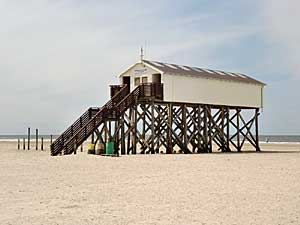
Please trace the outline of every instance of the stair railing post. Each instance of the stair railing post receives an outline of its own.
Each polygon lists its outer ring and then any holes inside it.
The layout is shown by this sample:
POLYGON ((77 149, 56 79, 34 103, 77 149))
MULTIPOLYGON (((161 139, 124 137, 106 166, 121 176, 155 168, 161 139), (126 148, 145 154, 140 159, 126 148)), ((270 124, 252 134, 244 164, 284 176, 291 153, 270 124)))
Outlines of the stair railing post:
POLYGON ((91 119, 91 109, 89 107, 88 111, 89 115, 89 119, 91 119))

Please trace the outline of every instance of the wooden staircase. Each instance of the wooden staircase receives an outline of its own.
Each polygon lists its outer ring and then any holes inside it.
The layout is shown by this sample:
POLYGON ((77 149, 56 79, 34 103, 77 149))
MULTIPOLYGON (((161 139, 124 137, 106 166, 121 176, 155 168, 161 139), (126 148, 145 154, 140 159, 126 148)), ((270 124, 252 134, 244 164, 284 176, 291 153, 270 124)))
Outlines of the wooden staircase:
POLYGON ((129 93, 129 89, 126 85, 121 87, 103 107, 99 108, 90 108, 78 119, 62 134, 55 140, 51 146, 51 155, 56 156, 62 154, 66 155, 71 154, 100 126, 105 120, 110 119, 118 119, 127 109, 133 105, 140 99, 144 99, 148 98, 152 99, 156 97, 162 98, 162 85, 152 84, 142 84, 137 86, 133 91, 129 93))
MULTIPOLYGON (((131 95, 137 92, 136 91, 129 94, 127 86, 123 86, 120 91, 115 94, 102 108, 90 108, 78 119, 64 132, 55 140, 51 146, 51 155, 54 156, 62 154, 71 154, 98 128, 105 119, 110 118, 115 118, 119 115, 118 110, 114 109, 122 107, 115 107, 120 103, 125 102, 124 99, 132 99, 131 95)), ((128 104, 130 102, 126 102, 128 104)), ((122 106, 126 106, 122 104, 122 106)))
POLYGON ((61 153, 61 149, 63 149, 66 142, 72 138, 77 131, 78 130, 86 125, 90 119, 94 117, 96 113, 100 112, 100 108, 90 108, 82 114, 70 127, 66 130, 54 141, 50 147, 51 151, 51 155, 55 156, 61 153))

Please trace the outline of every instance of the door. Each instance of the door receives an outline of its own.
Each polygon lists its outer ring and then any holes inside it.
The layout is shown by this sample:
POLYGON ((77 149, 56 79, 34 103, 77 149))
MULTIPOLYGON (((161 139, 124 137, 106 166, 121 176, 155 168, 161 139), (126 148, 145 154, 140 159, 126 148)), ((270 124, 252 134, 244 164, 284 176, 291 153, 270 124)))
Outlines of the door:
POLYGON ((124 76, 123 79, 123 84, 126 84, 130 92, 130 76, 124 76))
POLYGON ((154 85, 155 94, 155 98, 162 100, 163 100, 163 87, 161 83, 161 74, 153 74, 152 77, 152 82, 154 85))
POLYGON ((161 83, 161 74, 153 74, 152 77, 152 83, 161 83))

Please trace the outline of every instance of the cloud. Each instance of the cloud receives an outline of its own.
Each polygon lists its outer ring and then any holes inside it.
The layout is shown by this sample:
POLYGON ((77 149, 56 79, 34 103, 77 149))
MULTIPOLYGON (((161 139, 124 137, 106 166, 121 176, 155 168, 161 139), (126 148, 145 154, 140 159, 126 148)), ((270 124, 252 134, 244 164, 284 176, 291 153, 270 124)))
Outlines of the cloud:
MULTIPOLYGON (((300 16, 299 12, 300 6, 300 1, 296 0, 288 0, 284 1, 278 0, 262 0, 261 15, 264 22, 264 33, 271 44, 272 48, 269 52, 278 52, 279 59, 278 60, 293 77, 293 78, 300 79, 300 31, 299 26, 300 16)), ((274 53, 272 56, 274 57, 274 53)))
POLYGON ((217 16, 213 13, 201 12, 181 14, 181 8, 172 11, 169 6, 170 1, 164 1, 159 4, 150 4, 140 1, 131 4, 127 1, 118 2, 110 1, 28 1, 24 2, 9 0, 11 1, 1 1, 0 24, 1 33, 0 40, 0 74, 1 78, 0 89, 1 93, 0 104, 5 106, 7 110, 3 112, 3 118, 11 118, 12 123, 8 123, 6 119, 1 122, 1 132, 19 132, 24 130, 24 124, 44 128, 47 132, 58 133, 89 106, 101 106, 108 98, 109 89, 108 85, 117 82, 116 75, 128 66, 137 61, 140 45, 147 41, 148 46, 146 57, 158 60, 164 60, 182 63, 197 64, 201 61, 202 65, 211 63, 212 55, 217 48, 230 41, 234 41, 248 35, 249 31, 241 26, 231 25, 221 28, 212 29, 209 23, 217 16))
MULTIPOLYGON (((224 69, 224 70, 233 68, 242 71, 246 68, 254 68, 259 64, 256 57, 259 53, 252 39, 262 33, 269 46, 269 58, 260 64, 271 62, 273 75, 280 74, 286 70, 293 74, 297 74, 298 49, 295 22, 288 18, 277 20, 276 13, 283 13, 282 17, 288 17, 288 9, 280 9, 282 3, 268 0, 251 10, 252 1, 223 2, 216 7, 215 3, 192 1, 185 3, 166 0, 155 4, 150 4, 145 1, 114 1, 38 0, 21 1, 11 0, 1 0, 0 5, 0 79, 0 104, 3 108, 0 119, 0 133, 21 133, 26 131, 26 126, 36 127, 47 133, 59 133, 90 106, 101 106, 108 100, 109 85, 118 82, 116 75, 137 61, 139 57, 139 47, 147 41, 146 58, 184 64, 224 69), (261 10, 260 15, 254 14, 257 8, 261 10), (252 56, 247 55, 253 49, 252 56), (275 62, 284 62, 284 66, 275 62)), ((266 117, 266 127, 272 127, 276 118, 266 117)), ((256 69, 257 74, 265 74, 266 66, 256 69)), ((270 95, 271 112, 277 102, 270 95)), ((276 84, 270 93, 278 91, 276 84)), ((272 73, 269 78, 263 80, 268 83, 272 73)), ((299 17, 293 12, 293 17, 299 17)))

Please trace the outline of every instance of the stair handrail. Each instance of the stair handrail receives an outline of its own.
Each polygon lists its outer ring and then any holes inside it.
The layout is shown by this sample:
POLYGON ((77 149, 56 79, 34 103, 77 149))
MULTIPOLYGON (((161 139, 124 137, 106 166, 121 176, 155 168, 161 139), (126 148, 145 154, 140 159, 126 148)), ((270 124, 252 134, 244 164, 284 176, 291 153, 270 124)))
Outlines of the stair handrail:
MULTIPOLYGON (((93 131, 95 127, 98 127, 102 121, 103 118, 102 117, 107 114, 108 115, 113 108, 114 110, 115 105, 127 96, 129 91, 126 84, 120 89, 120 91, 115 94, 93 117, 91 120, 89 120, 87 124, 79 129, 72 137, 75 137, 75 140, 81 132, 85 130, 82 129, 85 129, 88 137, 90 132, 91 131, 88 131, 86 127, 93 127, 93 131)), ((72 139, 71 137, 65 144, 64 144, 62 149, 66 146, 68 146, 72 139)), ((81 142, 83 140, 78 140, 78 142, 81 142)), ((68 151, 67 154, 70 154, 68 151)))
POLYGON ((88 118, 90 118, 93 116, 93 112, 95 111, 99 111, 100 109, 101 108, 91 107, 83 113, 74 123, 70 126, 57 138, 54 141, 51 145, 51 151, 55 151, 58 146, 63 146, 63 144, 65 141, 73 136, 74 130, 77 130, 78 125, 79 127, 83 126, 83 122, 88 118))
MULTIPOLYGON (((102 108, 90 108, 81 116, 65 131, 55 140, 51 146, 51 153, 52 155, 56 155, 60 152, 61 152, 67 142, 72 139, 72 138, 77 132, 79 130, 87 125, 91 118, 95 116, 92 112, 96 110, 97 110, 97 112, 101 111, 102 108), (82 123, 83 118, 87 118, 87 115, 89 116, 88 119, 89 118, 87 122, 83 124, 82 123), (78 128, 78 123, 80 124, 79 129, 78 128), (67 135, 67 139, 65 138, 67 135)), ((108 103, 112 106, 116 104, 119 100, 123 96, 127 94, 126 91, 127 85, 121 85, 123 86, 116 94, 108 103)))
POLYGON ((119 102, 115 107, 115 109, 117 116, 119 116, 131 105, 140 97, 140 94, 141 86, 139 85, 131 92, 126 96, 125 95, 124 99, 119 102))

